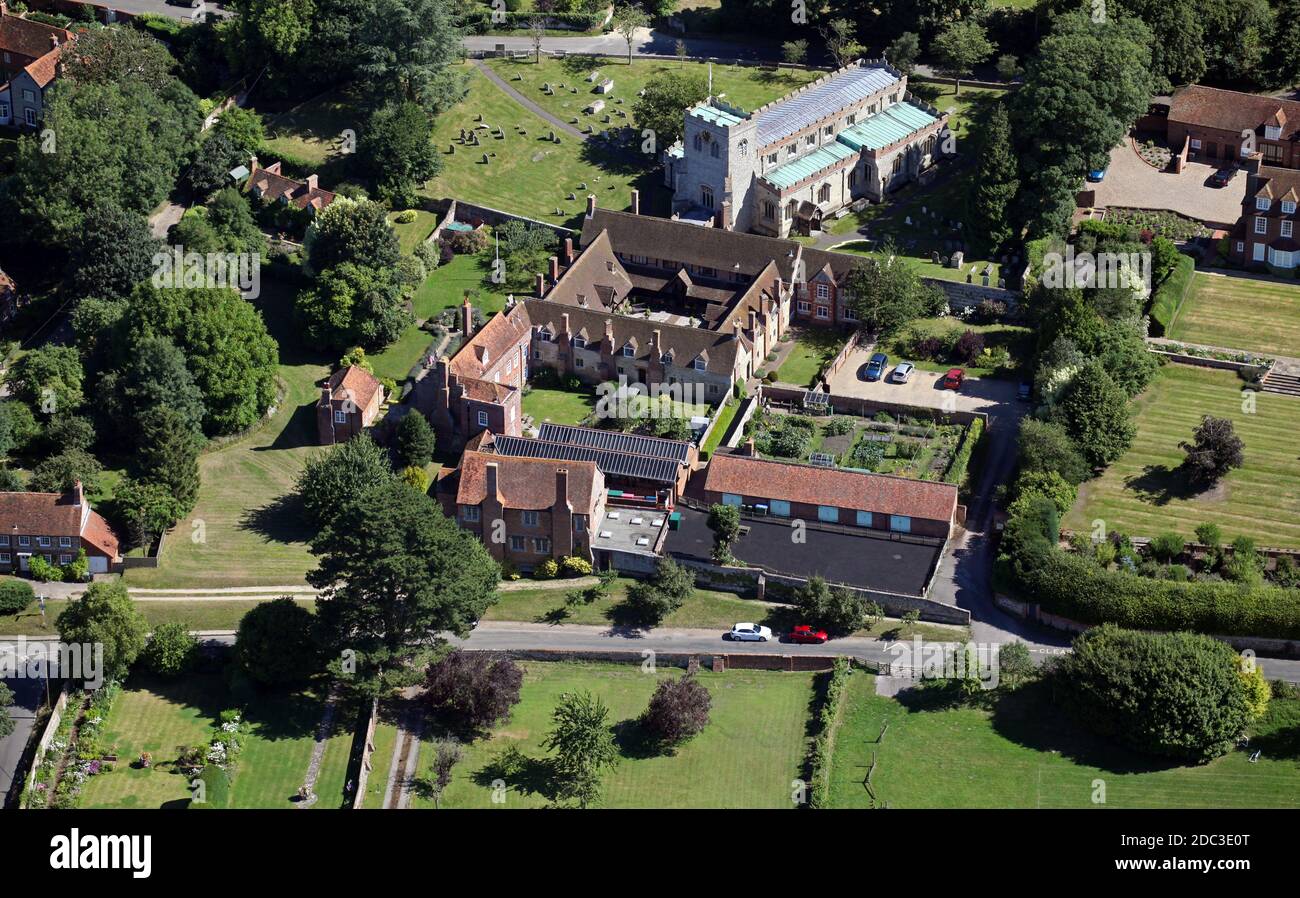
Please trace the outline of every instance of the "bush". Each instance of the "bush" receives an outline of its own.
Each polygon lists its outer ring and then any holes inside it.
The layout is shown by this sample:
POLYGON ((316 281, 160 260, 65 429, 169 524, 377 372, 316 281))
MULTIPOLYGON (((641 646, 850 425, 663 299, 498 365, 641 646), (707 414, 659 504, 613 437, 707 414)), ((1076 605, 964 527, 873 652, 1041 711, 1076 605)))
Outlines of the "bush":
POLYGON ((577 556, 567 556, 561 559, 560 566, 560 571, 567 577, 574 577, 591 575, 594 571, 591 563, 585 559, 577 556))
POLYGON ((241 618, 236 637, 235 658, 240 668, 254 681, 268 685, 275 685, 302 682, 321 670, 321 659, 317 641, 314 615, 306 608, 286 596, 256 606, 241 618))
POLYGON ((823 578, 814 575, 796 594, 795 604, 805 621, 826 630, 833 635, 846 635, 866 626, 867 611, 864 601, 848 590, 841 587, 829 587, 823 578))
POLYGON ((558 563, 553 559, 548 558, 535 566, 533 574, 534 578, 541 580, 553 579, 558 575, 559 569, 558 563))
POLYGON ((969 365, 973 363, 985 349, 985 340, 983 334, 967 329, 958 339, 953 349, 954 357, 958 362, 969 365))
POLYGON ((670 558, 662 557, 657 562, 655 572, 649 579, 632 584, 627 591, 626 607, 638 621, 646 625, 658 624, 666 616, 679 608, 694 591, 695 585, 693 573, 670 558))
POLYGON ((1068 708, 1088 727, 1142 752, 1202 763, 1229 752, 1252 718, 1246 683, 1239 675, 1240 659, 1231 647, 1211 637, 1190 633, 1154 633, 1125 630, 1109 624, 1092 629, 1075 640, 1072 653, 1064 657, 1056 678, 1056 687, 1068 708))
POLYGON ((229 795, 230 781, 228 773, 221 767, 215 764, 207 764, 199 774, 194 796, 187 807, 191 809, 223 809, 229 807, 229 795))
POLYGON ((1149 551, 1154 559, 1163 563, 1169 563, 1181 556, 1184 548, 1185 541, 1178 533, 1167 532, 1158 535, 1152 539, 1149 545, 1149 551))
POLYGON ((435 435, 424 415, 417 410, 413 410, 402 418, 397 426, 395 439, 397 456, 404 466, 414 466, 421 467, 428 464, 432 459, 436 442, 435 435))
POLYGON ((668 747, 679 745, 701 732, 708 723, 711 704, 711 697, 707 689, 689 674, 675 680, 665 679, 659 683, 639 721, 647 735, 659 746, 668 747))
POLYGON ((408 209, 397 213, 394 217, 393 222, 400 224, 410 224, 415 222, 418 216, 416 210, 408 209))
POLYGON ((35 600, 35 593, 31 585, 25 581, 14 579, 7 579, 0 582, 0 615, 15 615, 25 610, 35 600))
POLYGON ((141 655, 141 659, 148 669, 161 677, 174 677, 184 672, 191 664, 198 649, 198 641, 189 631, 185 624, 180 622, 166 622, 157 626, 149 638, 141 655))
POLYGON ((1154 289, 1149 314, 1152 324, 1152 336, 1163 336, 1177 313, 1192 281, 1196 264, 1191 257, 1180 254, 1171 273, 1154 289))
POLYGON ((468 652, 457 649, 428 667, 426 674, 426 698, 432 708, 454 716, 460 727, 467 732, 481 731, 508 719, 512 708, 519 700, 523 677, 523 670, 512 661, 476 652, 468 652))
POLYGON ((829 799, 829 780, 831 755, 830 737, 842 703, 852 669, 850 660, 842 656, 836 658, 831 673, 823 675, 827 682, 823 700, 816 716, 817 734, 812 743, 808 763, 811 773, 811 784, 809 794, 809 806, 815 809, 825 807, 829 799))
POLYGON ((32 555, 29 562, 29 571, 33 578, 41 582, 62 582, 64 578, 64 572, 62 567, 46 561, 42 555, 32 555))
POLYGON ((458 255, 479 253, 486 249, 488 242, 486 233, 482 229, 469 231, 444 231, 441 240, 453 253, 458 255))

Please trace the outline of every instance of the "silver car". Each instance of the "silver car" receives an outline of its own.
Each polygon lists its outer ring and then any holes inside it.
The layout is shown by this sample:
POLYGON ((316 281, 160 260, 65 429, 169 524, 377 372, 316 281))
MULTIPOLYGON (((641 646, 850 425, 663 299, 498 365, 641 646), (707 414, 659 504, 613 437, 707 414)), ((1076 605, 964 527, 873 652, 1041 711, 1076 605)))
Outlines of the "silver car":
POLYGON ((726 637, 734 641, 756 641, 765 642, 772 638, 772 630, 767 627, 748 622, 736 623, 726 637))
POLYGON ((907 383, 915 369, 912 363, 904 361, 899 363, 892 372, 891 381, 895 383, 907 383))

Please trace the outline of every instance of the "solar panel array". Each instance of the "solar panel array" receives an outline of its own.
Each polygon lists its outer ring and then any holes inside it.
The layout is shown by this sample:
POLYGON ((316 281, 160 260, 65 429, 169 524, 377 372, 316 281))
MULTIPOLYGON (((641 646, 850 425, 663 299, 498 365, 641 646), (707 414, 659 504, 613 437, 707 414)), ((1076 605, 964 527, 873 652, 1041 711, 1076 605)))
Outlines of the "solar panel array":
POLYGON ((545 440, 496 435, 493 439, 493 445, 497 454, 504 456, 542 458, 570 461, 588 461, 595 462, 599 470, 608 476, 642 479, 668 484, 675 484, 679 466, 677 462, 671 459, 652 457, 545 440))
POLYGON ((539 428, 538 439, 598 449, 674 460, 679 463, 687 463, 690 444, 684 441, 663 439, 579 426, 544 423, 539 428))

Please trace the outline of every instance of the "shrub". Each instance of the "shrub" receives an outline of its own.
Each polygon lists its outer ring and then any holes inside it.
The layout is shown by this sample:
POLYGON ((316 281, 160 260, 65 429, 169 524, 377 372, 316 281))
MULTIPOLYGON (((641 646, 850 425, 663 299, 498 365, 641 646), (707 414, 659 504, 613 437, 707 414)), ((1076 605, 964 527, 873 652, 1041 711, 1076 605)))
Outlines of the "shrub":
POLYGON ((809 753, 808 766, 811 772, 811 784, 809 792, 809 806, 814 809, 825 807, 829 799, 829 780, 831 755, 831 737, 847 687, 852 668, 848 657, 836 657, 831 673, 822 675, 827 679, 824 698, 815 718, 817 733, 809 753))
POLYGON ((1028 649, 1023 642, 1011 642, 1000 647, 997 657, 998 661, 998 667, 999 687, 1005 686, 1013 688, 1030 678, 1034 675, 1036 670, 1028 649))
POLYGON ((187 807, 191 809, 223 809, 229 806, 229 795, 230 781, 228 773, 221 767, 215 764, 207 764, 199 775, 194 797, 187 807))
POLYGON ((689 674, 680 678, 662 680, 658 685, 639 721, 648 736, 659 746, 668 747, 679 745, 701 732, 708 723, 711 704, 711 697, 707 689, 689 674))
POLYGON ((35 599, 35 593, 31 585, 25 581, 14 579, 7 579, 0 582, 0 615, 12 615, 20 613, 26 609, 35 599))
POLYGON ((1184 547, 1184 539, 1178 533, 1166 532, 1158 535, 1152 539, 1149 545, 1149 550, 1153 558, 1164 563, 1172 562, 1182 554, 1184 547))
POLYGON ((261 684, 273 685, 303 682, 321 669, 314 615, 287 595, 258 605, 246 613, 240 622, 236 636, 235 658, 240 668, 253 680, 261 684))
POLYGON ((567 556, 561 559, 560 566, 560 570, 564 576, 569 577, 586 576, 592 574, 593 570, 592 564, 585 559, 577 556, 567 556))
POLYGON ((46 561, 43 556, 33 555, 29 562, 29 571, 33 578, 41 582, 62 582, 64 578, 64 572, 62 567, 46 561))
POLYGON ((443 231, 442 242, 451 249, 452 253, 459 255, 466 254, 476 254, 486 249, 488 242, 486 233, 480 229, 470 231, 443 231))
POLYGON ((453 715, 462 728, 471 732, 486 729, 509 718, 511 709, 519 700, 523 677, 523 670, 512 661, 476 652, 467 652, 457 649, 428 667, 426 673, 426 698, 433 709, 453 715))
POLYGON ((1063 658, 1055 684, 1070 711, 1090 728, 1141 752, 1203 762, 1229 752, 1252 718, 1246 685, 1238 673, 1240 662, 1233 648, 1211 637, 1190 633, 1154 633, 1126 630, 1107 624, 1088 631, 1075 640, 1072 653, 1063 658))
POLYGON ((416 210, 412 209, 408 209, 397 213, 393 219, 395 223, 404 224, 410 224, 415 222, 418 216, 416 210))
POLYGON ((670 558, 662 557, 657 562, 655 572, 649 579, 632 584, 627 591, 627 608, 638 621, 646 625, 656 624, 683 604, 686 598, 694 592, 695 584, 693 573, 670 558))
POLYGON ((533 573, 534 579, 553 579, 558 575, 559 569, 558 563, 553 559, 548 558, 536 565, 533 573))
POLYGON ((182 622, 175 621, 159 624, 150 636, 141 655, 141 659, 149 670, 160 676, 173 677, 183 673, 191 664, 198 649, 198 641, 189 631, 187 626, 182 622))
POLYGON ((955 360, 965 364, 972 364, 985 349, 985 340, 982 334, 968 329, 958 338, 953 350, 955 360))
POLYGON ((844 635, 862 628, 867 624, 867 610, 864 601, 847 589, 828 586, 823 578, 815 575, 796 593, 795 604, 801 615, 806 621, 826 630, 833 635, 844 635))
POLYGON ((409 466, 403 469, 400 475, 402 480, 418 492, 423 493, 427 493, 430 485, 430 478, 428 473, 423 467, 409 466))

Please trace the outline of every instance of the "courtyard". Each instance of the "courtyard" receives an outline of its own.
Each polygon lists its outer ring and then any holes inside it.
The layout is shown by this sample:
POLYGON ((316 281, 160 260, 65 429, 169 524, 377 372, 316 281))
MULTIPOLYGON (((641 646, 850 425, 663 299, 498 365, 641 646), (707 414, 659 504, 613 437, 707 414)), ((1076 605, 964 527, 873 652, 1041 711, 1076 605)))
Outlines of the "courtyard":
POLYGON ((1241 173, 1224 188, 1209 187, 1209 181, 1220 166, 1189 160, 1181 173, 1159 171, 1143 160, 1135 150, 1128 137, 1112 150, 1107 174, 1100 183, 1082 183, 1081 188, 1095 190, 1095 206, 1099 208, 1116 207, 1171 211, 1214 227, 1231 229, 1240 216, 1245 193, 1246 177, 1241 173))

